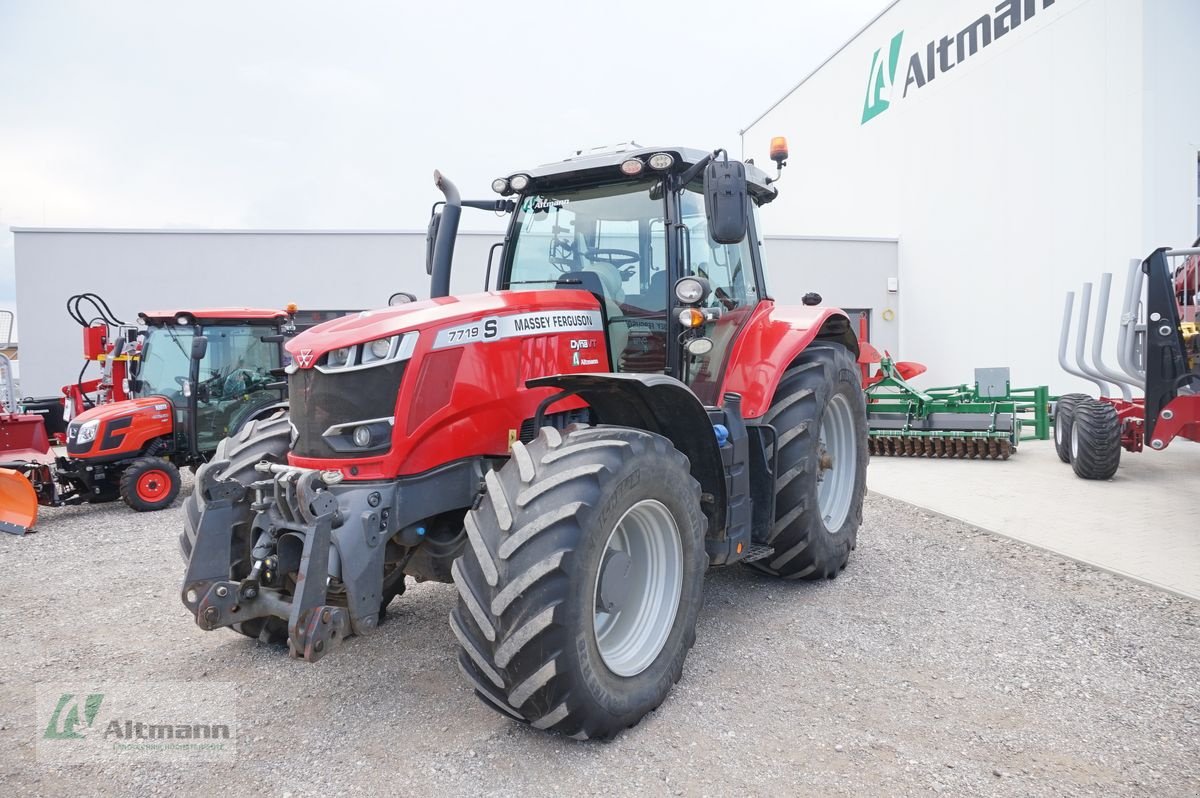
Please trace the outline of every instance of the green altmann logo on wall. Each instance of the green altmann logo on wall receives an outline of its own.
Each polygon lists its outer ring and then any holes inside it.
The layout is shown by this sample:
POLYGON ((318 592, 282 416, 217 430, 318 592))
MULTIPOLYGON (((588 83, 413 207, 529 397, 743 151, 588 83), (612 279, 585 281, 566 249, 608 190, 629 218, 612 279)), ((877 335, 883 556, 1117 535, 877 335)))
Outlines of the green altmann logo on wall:
MULTIPOLYGON (((907 97, 910 89, 919 90, 1018 28, 1055 4, 1058 0, 1002 0, 996 5, 958 31, 932 39, 922 51, 914 52, 909 56, 901 99, 907 97)), ((876 50, 872 59, 861 123, 865 124, 885 111, 896 101, 894 89, 904 34, 903 30, 893 37, 889 47, 876 50)))
POLYGON ((862 119, 862 125, 889 108, 891 90, 895 79, 904 32, 902 31, 893 37, 886 57, 882 48, 875 51, 872 61, 862 119))

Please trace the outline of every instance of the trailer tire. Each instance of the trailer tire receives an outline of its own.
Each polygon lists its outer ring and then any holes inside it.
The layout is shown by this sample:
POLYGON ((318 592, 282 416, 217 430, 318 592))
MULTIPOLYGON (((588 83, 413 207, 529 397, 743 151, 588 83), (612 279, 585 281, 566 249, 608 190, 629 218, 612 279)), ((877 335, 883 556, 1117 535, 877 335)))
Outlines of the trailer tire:
POLYGON ((449 621, 460 644, 459 667, 485 704, 515 720, 582 739, 612 737, 658 707, 682 673, 684 659, 693 644, 707 559, 704 542, 706 521, 700 509, 700 486, 691 475, 688 460, 665 437, 632 428, 575 426, 563 432, 547 427, 529 444, 514 443, 510 462, 485 477, 486 492, 464 519, 469 543, 451 569, 460 597, 449 621))
MULTIPOLYGON (((212 459, 197 469, 194 489, 184 504, 184 528, 179 537, 180 547, 185 563, 190 559, 196 536, 196 530, 205 500, 199 487, 202 479, 210 469, 219 468, 217 476, 247 485, 259 479, 255 466, 260 461, 285 462, 290 443, 291 427, 286 410, 268 418, 253 420, 245 424, 235 435, 220 440, 212 459)), ((250 555, 254 542, 250 537, 250 525, 255 514, 250 506, 253 496, 248 494, 236 507, 237 515, 231 549, 230 578, 238 581, 248 574, 251 566, 250 555)), ((241 634, 274 644, 287 642, 287 623, 281 619, 270 617, 250 620, 230 627, 241 634)))
POLYGON ((179 492, 181 485, 181 478, 179 470, 172 462, 159 457, 149 456, 134 459, 122 472, 119 484, 120 496, 129 507, 139 512, 150 512, 164 509, 172 504, 179 492))
POLYGON ((775 554, 748 564, 754 569, 785 579, 833 579, 846 567, 850 551, 855 548, 862 515, 868 457, 866 407, 860 373, 852 353, 841 344, 821 342, 806 348, 783 376, 764 420, 776 428, 778 446, 775 519, 767 543, 775 549, 775 554), (839 482, 823 484, 830 478, 839 482))
POLYGON ((1107 480, 1113 477, 1119 466, 1121 450, 1121 424, 1115 407, 1109 403, 1090 399, 1075 405, 1071 428, 1071 462, 1073 470, 1078 477, 1091 480, 1107 480))
POLYGON ((1089 395, 1077 393, 1063 395, 1055 404, 1054 420, 1055 450, 1061 462, 1069 464, 1071 461, 1071 426, 1075 407, 1081 402, 1091 399, 1089 395))

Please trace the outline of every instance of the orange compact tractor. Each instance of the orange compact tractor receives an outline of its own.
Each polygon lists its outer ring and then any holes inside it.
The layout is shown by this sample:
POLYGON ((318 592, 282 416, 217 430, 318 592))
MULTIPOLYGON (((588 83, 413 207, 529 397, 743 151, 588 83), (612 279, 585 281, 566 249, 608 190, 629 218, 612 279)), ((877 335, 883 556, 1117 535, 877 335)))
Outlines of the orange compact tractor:
MULTIPOLYGON (((186 503, 181 545, 187 564, 180 597, 203 630, 227 627, 262 640, 287 641, 294 656, 317 660, 346 638, 374 632, 389 601, 404 591, 406 575, 455 583, 459 600, 449 619, 464 676, 487 705, 515 720, 579 738, 612 736, 657 707, 680 676, 693 641, 706 569, 742 563, 781 579, 833 579, 846 565, 860 526, 867 460, 867 428, 856 337, 846 314, 834 308, 776 303, 766 283, 757 210, 776 197, 775 178, 724 153, 628 145, 509 174, 492 182, 497 199, 465 201, 440 173, 434 177, 446 200, 429 224, 431 299, 320 324, 289 341, 289 409, 249 423, 219 445, 186 503), (512 214, 497 266, 495 291, 450 297, 449 280, 457 224, 463 206, 512 214)), ((778 139, 771 156, 783 166, 787 145, 778 139)))
MULTIPOLYGON (((9 525, 30 528, 37 509, 24 507, 33 495, 37 504, 50 506, 121 499, 140 512, 161 509, 174 501, 180 486, 179 466, 198 466, 211 455, 219 441, 279 405, 287 390, 282 371, 285 335, 293 331, 291 314, 284 310, 227 308, 223 309, 155 311, 139 314, 144 329, 122 326, 111 342, 101 335, 105 325, 85 324, 85 354, 105 364, 102 378, 65 388, 69 421, 65 427, 66 456, 53 457, 42 416, 26 413, 12 416, 27 422, 22 428, 34 437, 4 442, 0 463, 8 472, 0 475, 0 489, 20 499, 9 525)), ((40 409, 59 406, 51 402, 33 402, 40 409)))

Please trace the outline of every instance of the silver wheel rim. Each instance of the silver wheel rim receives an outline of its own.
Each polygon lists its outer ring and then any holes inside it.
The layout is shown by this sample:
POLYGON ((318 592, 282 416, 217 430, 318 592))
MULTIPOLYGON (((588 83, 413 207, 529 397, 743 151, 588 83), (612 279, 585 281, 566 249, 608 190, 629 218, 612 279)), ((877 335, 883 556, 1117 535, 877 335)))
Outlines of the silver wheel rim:
POLYGON ((593 590, 594 633, 601 658, 608 669, 618 676, 632 677, 646 670, 662 651, 673 627, 679 605, 683 575, 683 557, 680 531, 671 512, 658 500, 646 499, 635 503, 617 522, 604 547, 593 590))
POLYGON ((818 441, 818 507, 827 530, 836 533, 843 527, 850 510, 854 493, 858 453, 855 439, 853 410, 848 399, 840 394, 835 394, 828 402, 821 423, 818 441))
POLYGON ((1070 448, 1071 456, 1073 460, 1078 457, 1079 445, 1079 438, 1077 425, 1072 424, 1070 436, 1070 448))

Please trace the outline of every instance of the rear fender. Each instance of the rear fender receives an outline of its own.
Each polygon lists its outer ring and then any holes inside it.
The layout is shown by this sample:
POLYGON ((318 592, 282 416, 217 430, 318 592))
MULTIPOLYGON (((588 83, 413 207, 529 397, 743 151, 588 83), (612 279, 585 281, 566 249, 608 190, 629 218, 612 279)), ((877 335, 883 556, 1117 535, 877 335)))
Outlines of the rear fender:
POLYGON ((683 383, 667 375, 623 373, 557 375, 530 380, 525 385, 530 388, 555 387, 575 394, 590 406, 598 423, 642 429, 668 438, 676 448, 688 457, 692 474, 700 484, 704 498, 701 508, 708 520, 708 536, 718 534, 726 525, 726 493, 724 469, 718 444, 708 412, 693 392, 683 383))
POLYGON ((776 389, 783 375, 792 362, 816 340, 827 340, 844 345, 857 359, 860 348, 849 318, 841 309, 816 306, 779 306, 766 299, 758 306, 732 347, 719 396, 735 391, 743 397, 742 412, 746 420, 759 419, 768 411, 776 389))

